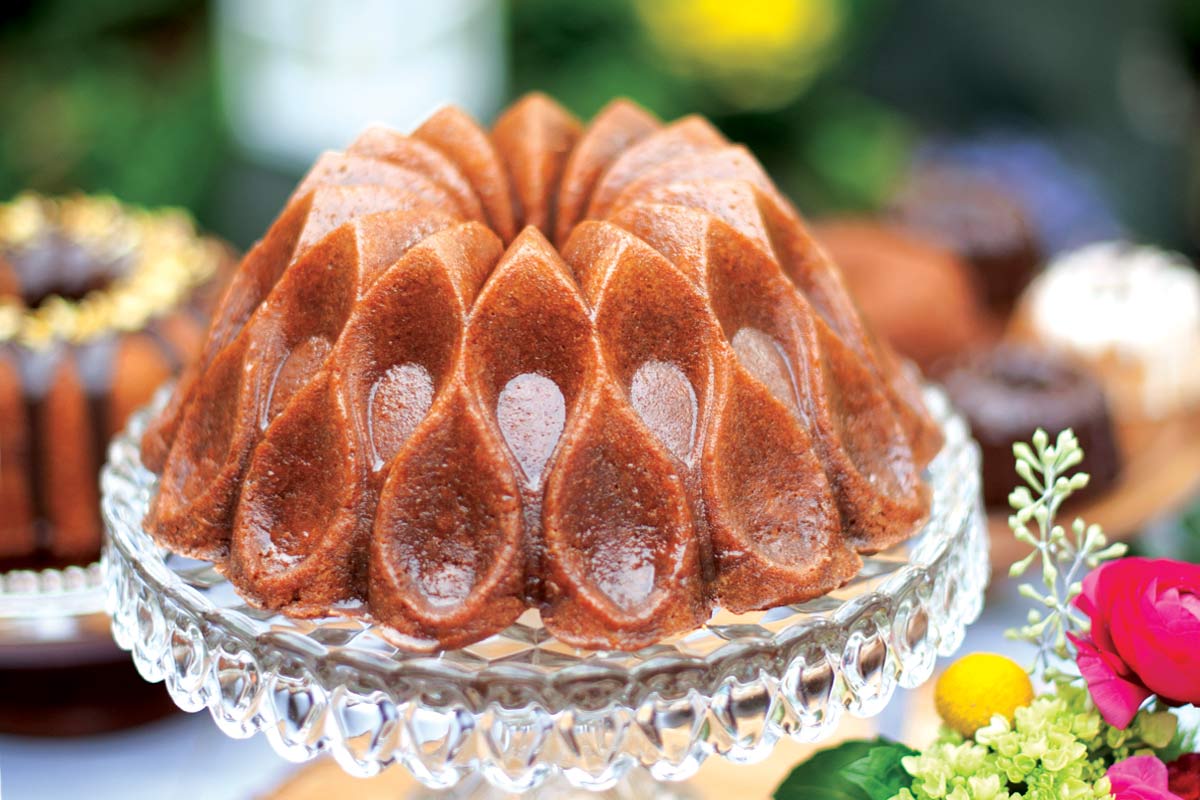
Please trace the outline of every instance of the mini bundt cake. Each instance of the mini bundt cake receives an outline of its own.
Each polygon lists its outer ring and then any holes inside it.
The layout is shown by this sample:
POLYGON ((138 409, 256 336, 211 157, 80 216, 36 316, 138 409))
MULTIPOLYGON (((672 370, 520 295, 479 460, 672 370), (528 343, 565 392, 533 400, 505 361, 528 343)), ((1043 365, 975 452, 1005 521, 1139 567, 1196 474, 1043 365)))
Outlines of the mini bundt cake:
POLYGON ((835 589, 858 571, 861 554, 889 547, 916 533, 928 513, 929 493, 921 472, 941 444, 909 369, 865 332, 838 274, 752 156, 695 116, 665 126, 631 103, 615 101, 586 128, 546 97, 532 94, 505 111, 489 135, 459 109, 443 109, 409 135, 370 129, 344 152, 322 156, 234 276, 200 357, 143 439, 144 460, 162 476, 146 524, 159 543, 184 554, 214 560, 249 602, 294 615, 318 615, 359 603, 410 649, 458 648, 503 630, 532 606, 560 641, 588 648, 634 649, 703 624, 715 605, 737 612, 799 602, 835 589))
POLYGON ((97 477, 109 437, 124 425, 128 414, 147 402, 155 389, 201 349, 206 322, 199 295, 222 265, 235 263, 223 244, 197 237, 188 218, 180 213, 127 210, 112 199, 78 196, 56 201, 29 194, 0 206, 0 570, 91 562, 99 556, 101 530, 97 477))
POLYGON ((939 377, 952 403, 966 418, 981 449, 984 500, 989 506, 1006 508, 1015 480, 1013 442, 1028 441, 1039 428, 1050 431, 1073 429, 1085 454, 1080 470, 1090 475, 1089 485, 1074 495, 1075 500, 1101 495, 1118 481, 1122 464, 1118 442, 1106 394, 1098 379, 1083 367, 1060 354, 1027 345, 1001 343, 964 354, 945 366, 939 377))

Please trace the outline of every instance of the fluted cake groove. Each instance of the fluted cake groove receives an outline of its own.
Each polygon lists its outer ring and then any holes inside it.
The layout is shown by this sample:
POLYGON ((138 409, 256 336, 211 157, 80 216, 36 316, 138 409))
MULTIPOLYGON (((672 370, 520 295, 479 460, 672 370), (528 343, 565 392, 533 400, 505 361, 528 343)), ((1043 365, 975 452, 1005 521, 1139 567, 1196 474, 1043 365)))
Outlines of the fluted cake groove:
POLYGON ((636 649, 703 623, 717 605, 735 613, 805 601, 836 588, 858 572, 862 555, 887 548, 915 534, 929 513, 929 491, 920 472, 940 447, 940 435, 907 368, 865 330, 836 270, 753 157, 696 116, 665 125, 632 104, 617 100, 585 127, 549 99, 535 93, 506 110, 489 135, 458 109, 444 108, 409 136, 373 127, 346 150, 320 158, 259 244, 246 256, 215 316, 204 352, 143 439, 143 458, 162 478, 146 526, 159 542, 182 554, 213 560, 250 603, 300 616, 318 616, 360 602, 410 650, 451 649, 488 637, 534 606, 553 635, 580 648, 636 649))

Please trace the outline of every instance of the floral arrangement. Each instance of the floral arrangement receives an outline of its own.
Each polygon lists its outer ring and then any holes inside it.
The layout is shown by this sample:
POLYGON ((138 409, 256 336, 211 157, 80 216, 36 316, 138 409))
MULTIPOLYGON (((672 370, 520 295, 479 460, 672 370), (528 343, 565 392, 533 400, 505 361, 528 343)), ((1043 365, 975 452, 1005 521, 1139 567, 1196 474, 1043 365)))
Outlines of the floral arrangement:
POLYGON ((1004 656, 979 653, 962 657, 940 677, 934 700, 944 725, 935 743, 919 752, 890 740, 852 741, 822 752, 797 767, 774 794, 777 800, 821 797, 844 800, 1200 800, 1200 747, 1196 733, 1180 723, 1177 708, 1200 705, 1200 564, 1126 557, 1124 545, 1108 543, 1100 527, 1075 519, 1069 531, 1056 522, 1064 501, 1087 484, 1087 474, 1072 472, 1084 455, 1072 431, 1064 431, 1054 442, 1040 429, 1029 443, 1015 444, 1016 471, 1025 483, 1010 495, 1012 531, 1032 551, 1009 570, 1014 578, 1039 570, 1041 579, 1019 586, 1021 595, 1036 603, 1023 626, 1008 635, 1035 645, 1035 657, 1028 671, 1004 656))

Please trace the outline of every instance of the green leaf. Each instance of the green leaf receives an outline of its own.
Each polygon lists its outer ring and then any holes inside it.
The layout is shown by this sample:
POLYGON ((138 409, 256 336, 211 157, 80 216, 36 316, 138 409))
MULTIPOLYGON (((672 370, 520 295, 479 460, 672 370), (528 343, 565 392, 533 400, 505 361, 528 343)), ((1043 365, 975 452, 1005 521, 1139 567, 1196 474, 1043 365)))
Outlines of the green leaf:
POLYGON ((887 800, 912 782, 900 763, 900 759, 915 752, 904 746, 883 738, 872 740, 852 740, 830 749, 820 751, 796 767, 776 790, 773 796, 776 800, 807 800, 811 798, 822 798, 826 800, 887 800))
POLYGON ((870 749, 866 756, 848 765, 841 771, 847 780, 861 788, 870 800, 888 800, 898 794, 900 790, 911 786, 912 778, 902 766, 901 759, 907 756, 916 755, 916 751, 897 743, 890 743, 870 749))

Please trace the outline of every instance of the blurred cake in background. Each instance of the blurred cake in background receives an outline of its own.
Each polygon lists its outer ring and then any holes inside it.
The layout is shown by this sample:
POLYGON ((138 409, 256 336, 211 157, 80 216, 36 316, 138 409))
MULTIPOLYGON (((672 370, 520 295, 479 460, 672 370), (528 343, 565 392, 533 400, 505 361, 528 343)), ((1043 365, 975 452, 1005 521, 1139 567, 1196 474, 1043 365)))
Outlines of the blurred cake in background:
POLYGON ((1022 208, 1027 222, 1044 258, 1094 242, 1120 238, 1123 230, 1097 176, 1067 158, 1053 142, 1037 135, 1015 130, 994 129, 969 137, 931 140, 919 148, 914 160, 915 171, 922 172, 934 169, 951 170, 987 182, 1005 193, 1022 208))
POLYGON ((1200 276, 1182 256, 1123 242, 1093 244, 1060 257, 1029 287, 1011 324, 1012 339, 1037 342, 1085 361, 1104 381, 1119 419, 1132 422, 1161 419, 1195 408, 1200 401, 1200 276))
POLYGON ((994 314, 1004 317, 1010 313, 1016 301, 1041 264, 1042 254, 1023 205, 997 182, 966 171, 939 167, 915 170, 895 197, 889 214, 896 222, 937 240, 971 267, 986 304, 994 314))
POLYGON ((128 414, 148 400, 157 386, 177 372, 198 351, 206 323, 205 303, 213 302, 214 279, 233 258, 222 243, 197 236, 190 220, 182 212, 133 210, 110 198, 77 196, 55 201, 28 193, 0 207, 0 569, 45 567, 89 562, 98 558, 101 534, 97 480, 109 437, 123 426, 128 414))
POLYGON ((1051 432, 1073 428, 1086 455, 1080 469, 1092 475, 1090 483, 1077 497, 1096 496, 1112 486, 1120 475, 1121 461, 1117 439, 1103 386, 1089 371, 1066 358, 1040 348, 1004 343, 965 354, 949 365, 939 375, 953 405, 965 415, 982 450, 985 503, 993 507, 1007 507, 1007 497, 1014 484, 1012 442, 1029 440, 1039 427, 1051 432))
POLYGON ((941 361, 953 357, 993 336, 999 326, 986 310, 970 269, 952 252, 916 232, 888 222, 854 218, 822 220, 813 233, 840 269, 848 288, 866 319, 900 354, 916 362, 928 374, 941 361))

